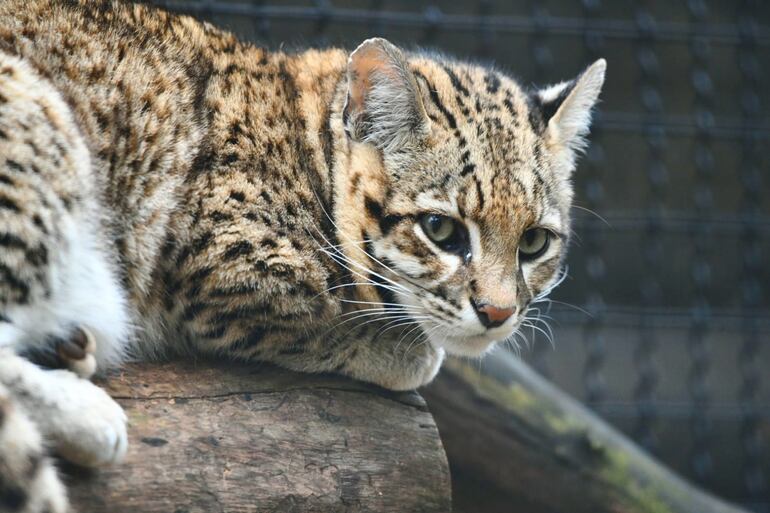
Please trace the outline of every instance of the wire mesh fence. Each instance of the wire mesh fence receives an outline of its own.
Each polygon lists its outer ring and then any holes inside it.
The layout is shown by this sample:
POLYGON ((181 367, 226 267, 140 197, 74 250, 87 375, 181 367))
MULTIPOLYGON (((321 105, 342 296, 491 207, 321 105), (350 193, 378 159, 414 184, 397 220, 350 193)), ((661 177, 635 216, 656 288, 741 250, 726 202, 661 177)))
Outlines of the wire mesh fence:
POLYGON ((152 2, 214 22, 262 45, 295 47, 337 45, 350 47, 376 34, 408 47, 423 46, 494 64, 528 84, 554 82, 571 77, 599 56, 609 61, 608 79, 591 137, 591 145, 576 174, 575 238, 569 259, 570 277, 554 294, 550 310, 543 313, 553 332, 554 345, 535 331, 532 347, 522 353, 539 371, 582 400, 676 470, 718 494, 758 511, 770 512, 770 379, 764 375, 770 366, 770 180, 767 65, 770 61, 770 2, 759 0, 604 1, 600 0, 482 0, 474 2, 428 2, 417 0, 296 0, 278 3, 199 0, 169 0, 152 2))

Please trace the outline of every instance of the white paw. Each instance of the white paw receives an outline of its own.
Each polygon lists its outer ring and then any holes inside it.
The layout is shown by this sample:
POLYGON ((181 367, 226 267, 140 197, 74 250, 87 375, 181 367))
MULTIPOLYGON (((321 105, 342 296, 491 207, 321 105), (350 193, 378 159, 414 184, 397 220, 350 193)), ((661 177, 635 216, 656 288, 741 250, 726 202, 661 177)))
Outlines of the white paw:
POLYGON ((54 449, 73 462, 85 466, 96 466, 115 463, 122 459, 127 449, 126 417, 121 407, 104 391, 92 383, 67 370, 43 370, 25 359, 17 356, 4 354, 0 359, 0 382, 7 387, 10 395, 37 426, 41 433, 54 449))
POLYGON ((48 421, 40 428, 55 443, 55 448, 60 455, 71 462, 88 467, 94 467, 113 464, 122 461, 128 446, 126 427, 127 418, 121 407, 103 390, 90 382, 79 378, 67 371, 49 371, 62 380, 62 394, 47 412, 48 421))
POLYGON ((42 437, 37 427, 14 401, 7 388, 0 384, 0 468, 3 472, 0 476, 0 511, 11 511, 65 513, 69 510, 66 491, 50 459, 45 453, 42 437), (26 498, 26 504, 18 504, 22 496, 26 498), (3 495, 2 491, 11 492, 3 495))

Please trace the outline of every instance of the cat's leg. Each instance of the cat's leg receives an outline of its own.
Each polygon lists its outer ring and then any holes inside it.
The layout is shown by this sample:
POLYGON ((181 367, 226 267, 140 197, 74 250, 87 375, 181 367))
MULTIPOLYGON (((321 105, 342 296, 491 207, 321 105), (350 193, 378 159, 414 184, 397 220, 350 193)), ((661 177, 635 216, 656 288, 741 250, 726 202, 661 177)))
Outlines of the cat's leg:
MULTIPOLYGON (((209 332, 195 338, 202 350, 219 354, 228 354, 240 360, 253 360, 273 363, 283 367, 300 372, 341 374, 392 390, 412 390, 427 384, 436 376, 445 357, 445 351, 434 346, 419 335, 402 337, 380 337, 377 329, 354 331, 333 336, 321 329, 314 336, 306 333, 313 328, 314 318, 297 316, 293 321, 294 329, 272 326, 252 319, 247 323, 230 321, 231 328, 223 331, 214 325, 209 332)), ((223 312, 213 317, 232 320, 232 312, 223 312)))
POLYGON ((395 390, 414 389, 427 383, 437 374, 445 353, 428 342, 409 337, 382 336, 377 325, 361 321, 361 329, 348 329, 351 325, 342 311, 340 298, 327 293, 336 278, 314 256, 286 244, 277 249, 275 242, 259 244, 249 242, 254 236, 252 227, 229 224, 213 237, 208 232, 196 249, 183 248, 165 271, 170 289, 175 290, 175 318, 185 336, 178 339, 189 342, 202 352, 231 356, 240 360, 266 361, 300 372, 335 372, 395 390))
POLYGON ((0 52, 0 381, 40 430, 65 457, 83 465, 98 465, 118 460, 125 451, 125 419, 119 407, 102 390, 68 371, 45 371, 15 355, 39 352, 62 356, 66 363, 83 375, 91 375, 94 365, 105 366, 121 361, 129 331, 127 304, 110 255, 99 206, 99 194, 88 150, 67 106, 45 78, 38 76, 25 62, 0 52))
POLYGON ((19 59, 0 52, 0 347, 10 347, 19 353, 35 351, 57 355, 79 374, 88 376, 93 373, 95 364, 106 365, 120 362, 129 333, 129 320, 126 303, 107 240, 96 177, 91 168, 90 155, 69 108, 48 81, 19 59))
POLYGON ((368 330, 357 331, 332 337, 321 337, 310 341, 305 340, 301 346, 291 345, 291 338, 287 338, 288 346, 263 352, 261 358, 290 369, 306 372, 333 372, 378 385, 387 389, 400 391, 415 389, 427 384, 437 375, 445 356, 444 350, 435 347, 418 334, 413 333, 403 336, 382 336, 376 327, 368 330))
MULTIPOLYGON (((194 300, 181 310, 184 327, 190 341, 204 352, 229 355, 238 359, 268 362, 296 371, 318 373, 329 372, 341 374, 393 390, 411 390, 429 383, 437 374, 445 355, 443 350, 435 347, 418 333, 384 337, 376 325, 365 322, 362 329, 329 329, 337 324, 344 324, 349 317, 341 317, 333 304, 309 287, 306 270, 310 265, 292 267, 284 264, 281 268, 281 280, 269 278, 258 284, 244 281, 231 289, 220 287, 217 283, 233 283, 231 277, 222 275, 222 270, 207 268, 202 280, 196 278, 202 274, 194 269, 188 271, 197 279, 179 286, 182 295, 194 300), (261 298, 257 291, 261 290, 286 292, 261 298), (293 283, 294 278, 304 283, 293 283)), ((326 288, 321 284, 315 289, 322 291, 326 288)))
POLYGON ((44 446, 42 437, 36 426, 18 406, 7 389, 0 383, 0 513, 36 513, 40 512, 65 513, 69 510, 66 491, 44 446))
POLYGON ((0 384, 4 386, 20 407, 38 427, 54 449, 64 458, 80 465, 92 467, 115 463, 121 461, 127 449, 126 416, 122 410, 102 389, 67 370, 44 370, 20 356, 6 354, 0 357, 0 384))
POLYGON ((405 331, 403 336, 377 338, 376 334, 370 338, 356 339, 351 342, 350 352, 342 357, 337 371, 356 379, 373 382, 388 389, 401 391, 416 389, 431 382, 439 371, 445 357, 445 350, 435 347, 419 333, 405 331))

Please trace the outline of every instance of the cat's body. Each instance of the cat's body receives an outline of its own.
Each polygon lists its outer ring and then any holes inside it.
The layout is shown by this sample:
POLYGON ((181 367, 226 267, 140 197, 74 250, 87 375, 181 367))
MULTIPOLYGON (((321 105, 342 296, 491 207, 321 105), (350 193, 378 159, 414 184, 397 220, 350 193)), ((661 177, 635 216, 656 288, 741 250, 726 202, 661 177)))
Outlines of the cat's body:
MULTIPOLYGON (((499 72, 434 56, 405 55, 384 40, 369 40, 351 55, 339 49, 296 54, 270 53, 195 21, 143 6, 96 1, 6 0, 0 7, 0 397, 16 400, 19 373, 29 377, 25 390, 42 388, 70 371, 42 371, 12 353, 44 352, 83 331, 101 369, 129 357, 195 351, 272 362, 297 370, 338 372, 395 389, 413 388, 431 380, 446 352, 479 355, 494 341, 509 337, 522 320, 530 303, 556 281, 569 229, 570 174, 604 76, 602 61, 575 82, 529 94, 499 72)), ((74 442, 20 404, 19 423, 31 416, 43 433, 90 465, 119 458, 125 448, 121 420, 97 390, 89 403, 110 414, 99 443, 74 442)), ((0 468, 15 468, 2 443, 11 425, 0 418, 0 468)), ((15 510, 40 510, 28 496, 15 510)), ((62 399, 59 423, 72 421, 62 399)), ((53 503, 64 509, 58 488, 53 487, 53 503)), ((3 511, 3 482, 0 478, 0 507, 3 511)))

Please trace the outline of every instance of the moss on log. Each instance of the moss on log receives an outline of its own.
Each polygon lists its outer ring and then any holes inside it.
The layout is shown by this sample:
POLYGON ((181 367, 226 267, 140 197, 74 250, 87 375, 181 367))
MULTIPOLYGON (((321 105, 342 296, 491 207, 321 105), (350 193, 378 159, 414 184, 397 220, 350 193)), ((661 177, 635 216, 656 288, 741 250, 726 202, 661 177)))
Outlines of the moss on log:
POLYGON ((439 427, 453 472, 456 511, 470 512, 525 511, 529 513, 561 512, 586 513, 738 513, 743 511, 695 488, 654 460, 602 420, 538 375, 513 355, 500 350, 480 364, 450 358, 435 382, 422 391, 439 427), (475 490, 466 480, 474 482, 475 490))

